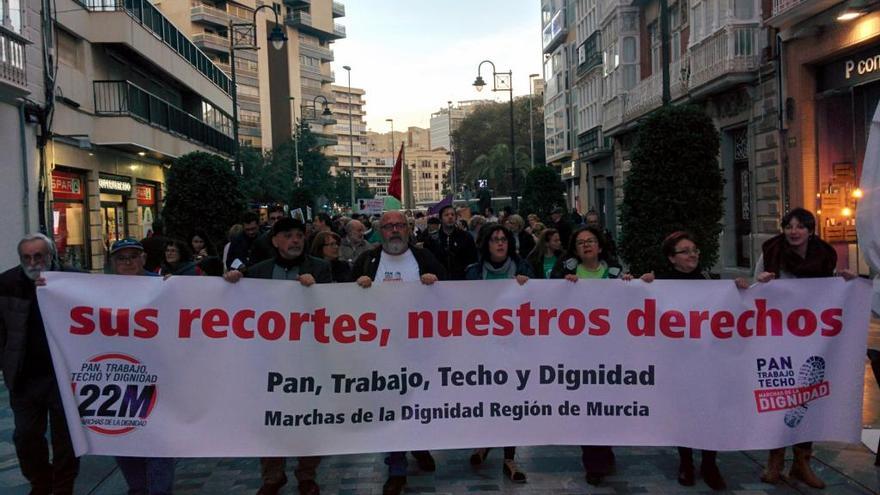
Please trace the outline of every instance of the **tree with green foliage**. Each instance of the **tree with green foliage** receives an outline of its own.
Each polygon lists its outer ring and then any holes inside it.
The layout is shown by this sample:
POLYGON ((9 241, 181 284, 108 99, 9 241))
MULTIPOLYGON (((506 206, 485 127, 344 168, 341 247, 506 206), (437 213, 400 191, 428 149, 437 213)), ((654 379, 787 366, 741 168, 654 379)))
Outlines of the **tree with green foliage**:
MULTIPOLYGON (((487 179, 488 187, 494 190, 497 196, 509 195, 511 190, 511 159, 508 144, 502 143, 492 147, 487 154, 478 156, 470 166, 462 171, 461 180, 472 187, 478 179, 487 179)), ((517 178, 517 190, 521 194, 523 190, 523 178, 529 166, 529 157, 518 147, 516 166, 515 171, 517 178)))
POLYGON ((719 149, 719 134, 712 121, 701 108, 694 106, 673 106, 662 108, 649 116, 640 124, 631 157, 632 168, 624 183, 624 198, 621 210, 622 235, 620 239, 620 254, 635 275, 669 266, 660 249, 661 241, 669 234, 677 230, 687 230, 693 234, 701 251, 701 265, 708 268, 717 262, 723 210, 723 181, 717 160, 719 149))
POLYGON ((554 208, 565 206, 565 186, 560 177, 559 172, 548 166, 537 166, 528 173, 522 188, 522 199, 519 212, 521 215, 536 214, 542 219, 547 219, 554 208))
MULTIPOLYGON (((336 176, 332 178, 332 187, 326 196, 331 202, 341 206, 350 206, 351 200, 351 175, 348 169, 344 169, 338 168, 336 176)), ((355 200, 363 198, 374 198, 375 192, 369 188, 368 184, 362 179, 355 179, 355 200)))
MULTIPOLYGON (((487 177, 477 177, 479 168, 486 169, 486 160, 493 162, 506 163, 508 185, 510 174, 510 125, 509 102, 491 102, 478 105, 461 123, 457 130, 453 132, 453 141, 459 166, 460 182, 474 188, 473 179, 487 177), (506 159, 499 151, 498 145, 503 145, 507 152, 506 159)), ((514 98, 514 131, 516 150, 516 165, 518 169, 529 169, 530 163, 529 96, 514 98)), ((540 96, 533 96, 533 106, 532 115, 535 158, 535 165, 544 164, 545 158, 543 112, 540 96)), ((490 184, 497 195, 508 194, 510 189, 502 187, 500 191, 496 184, 490 184)))
POLYGON ((329 175, 331 159, 323 153, 316 137, 310 131, 307 126, 303 126, 300 130, 298 141, 291 139, 280 144, 272 150, 263 154, 255 150, 242 151, 240 158, 244 169, 242 188, 246 198, 251 202, 268 204, 277 203, 288 203, 297 207, 315 207, 314 200, 321 195, 330 196, 335 185, 334 178, 329 175), (301 164, 299 172, 300 184, 295 183, 297 178, 295 160, 297 153, 301 164), (296 189, 310 191, 305 195, 296 189), (310 199, 307 205, 302 201, 310 199))
POLYGON ((246 207, 245 199, 239 187, 239 177, 233 170, 232 163, 217 155, 201 152, 194 152, 178 157, 166 174, 166 191, 162 213, 168 236, 184 240, 197 229, 205 231, 215 245, 222 245, 230 226, 237 222, 246 207))

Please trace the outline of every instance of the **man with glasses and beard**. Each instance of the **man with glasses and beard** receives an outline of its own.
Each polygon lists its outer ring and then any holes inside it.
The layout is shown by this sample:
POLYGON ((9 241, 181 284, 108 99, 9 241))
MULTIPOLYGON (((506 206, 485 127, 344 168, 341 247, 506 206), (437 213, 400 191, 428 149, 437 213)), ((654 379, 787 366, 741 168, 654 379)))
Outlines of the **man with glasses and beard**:
MULTIPOLYGON (((364 253, 355 260, 352 273, 357 284, 364 288, 368 288, 375 283, 420 282, 428 286, 446 277, 446 270, 428 250, 409 245, 410 232, 406 217, 399 211, 390 211, 383 214, 380 220, 381 245, 364 253)), ((389 476, 383 488, 383 495, 396 495, 401 494, 406 483, 407 461, 406 452, 393 452, 386 457, 385 462, 389 467, 389 476)), ((420 469, 432 473, 436 468, 435 462, 429 451, 412 451, 420 469)))
POLYGON ((72 446, 54 372, 46 334, 36 296, 36 286, 45 284, 40 274, 45 271, 60 271, 53 242, 43 234, 28 234, 18 243, 19 266, 0 274, 0 364, 10 396, 10 403, 14 419, 13 439, 22 474, 31 484, 31 494, 73 494, 75 479, 78 473, 79 463, 72 446), (49 447, 46 440, 47 418, 50 431, 53 459, 49 461, 49 447))
MULTIPOLYGON (((309 287, 316 283, 332 283, 332 273, 330 264, 324 260, 305 253, 305 225, 299 220, 286 217, 276 221, 273 225, 271 240, 274 250, 274 256, 248 268, 242 267, 228 271, 223 278, 229 282, 236 283, 243 277, 265 279, 298 281, 302 286, 309 287)), ((257 495, 277 495, 288 480, 285 472, 287 459, 281 457, 260 458, 262 483, 257 495)), ((304 456, 299 458, 295 474, 298 481, 298 490, 301 495, 317 495, 321 492, 316 480, 316 472, 321 460, 321 456, 304 456)))

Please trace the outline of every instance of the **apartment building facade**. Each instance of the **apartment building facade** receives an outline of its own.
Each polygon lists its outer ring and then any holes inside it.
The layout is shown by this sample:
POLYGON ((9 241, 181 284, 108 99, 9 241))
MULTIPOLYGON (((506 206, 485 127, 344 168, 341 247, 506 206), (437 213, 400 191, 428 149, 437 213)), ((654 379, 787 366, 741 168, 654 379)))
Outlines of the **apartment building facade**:
POLYGON ((586 197, 586 190, 583 186, 582 167, 578 165, 578 152, 576 144, 577 128, 574 110, 576 106, 574 88, 573 71, 577 54, 577 33, 575 29, 575 0, 541 0, 542 48, 544 56, 543 78, 544 82, 544 123, 546 163, 560 170, 561 178, 565 183, 569 209, 583 210, 586 197))
POLYGON ((629 159, 639 119, 663 105, 663 72, 668 70, 670 104, 700 104, 712 118, 721 135, 720 165, 725 179, 725 211, 720 260, 716 270, 726 275, 745 275, 753 268, 763 241, 778 231, 777 224, 782 207, 782 170, 778 157, 779 149, 777 84, 771 32, 762 22, 762 12, 770 3, 759 0, 671 0, 667 3, 669 60, 663 67, 661 28, 661 3, 657 0, 577 0, 574 4, 577 41, 573 105, 577 134, 577 167, 583 175, 587 209, 598 211, 609 228, 619 233, 618 214, 623 198, 623 184, 632 164, 629 159))
POLYGON ((43 59, 43 39, 40 27, 42 20, 38 1, 0 0, 0 119, 4 124, 0 133, 0 145, 5 159, 0 162, 0 171, 5 179, 0 182, 0 207, 7 213, 0 216, 0 228, 6 234, 0 238, 0 261, 5 268, 18 263, 16 248, 18 240, 25 234, 37 231, 40 223, 37 206, 39 199, 39 157, 37 151, 38 127, 36 116, 45 102, 43 59))
POLYGON ((231 158, 233 151, 231 81, 226 74, 160 11, 146 0, 113 1, 109 0, 58 0, 54 21, 55 73, 54 78, 54 108, 47 148, 48 216, 47 227, 53 233, 62 261, 78 268, 97 271, 104 268, 107 250, 113 241, 127 237, 141 238, 149 233, 161 207, 165 170, 177 156, 198 150, 231 158))
POLYGON ((330 0, 288 0, 272 2, 253 0, 194 0, 190 2, 163 0, 155 4, 187 33, 215 64, 231 75, 232 46, 240 47, 234 50, 239 120, 239 139, 242 145, 267 150, 289 139, 292 134, 294 120, 305 121, 322 145, 336 145, 334 127, 336 119, 321 115, 324 102, 333 102, 331 85, 336 78, 329 64, 335 59, 331 47, 333 41, 346 37, 346 30, 335 20, 345 15, 345 4, 330 0), (274 49, 266 39, 275 26, 275 11, 288 39, 280 49, 274 49), (251 27, 256 12, 256 31, 251 27), (264 4, 273 8, 256 10, 264 4))
POLYGON ((329 106, 336 123, 333 129, 338 143, 324 150, 334 161, 330 172, 335 175, 341 170, 349 170, 353 168, 356 177, 366 179, 366 165, 364 165, 369 147, 367 138, 365 100, 365 90, 358 88, 349 88, 345 86, 332 85, 333 101, 329 106))

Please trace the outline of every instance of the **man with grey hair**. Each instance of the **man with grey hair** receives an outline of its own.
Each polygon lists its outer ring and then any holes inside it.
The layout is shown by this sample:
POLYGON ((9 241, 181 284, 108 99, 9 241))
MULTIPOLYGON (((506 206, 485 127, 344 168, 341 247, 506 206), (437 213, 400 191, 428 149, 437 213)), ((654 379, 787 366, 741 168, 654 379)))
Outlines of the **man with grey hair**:
MULTIPOLYGON (((360 255, 355 262, 352 272, 357 284, 366 289, 375 283, 419 282, 429 285, 446 278, 446 271, 437 259, 427 250, 409 244, 410 230, 406 217, 399 211, 389 211, 382 215, 378 225, 381 236, 381 245, 367 251, 360 255)), ((407 463, 406 452, 393 452, 386 457, 385 462, 389 467, 389 476, 383 487, 383 495, 396 495, 401 494, 406 483, 407 463)), ((432 472, 436 469, 435 462, 429 451, 412 451, 413 455, 422 471, 432 472)))
POLYGON ((31 483, 31 494, 73 494, 74 484, 79 468, 79 461, 74 453, 54 372, 46 334, 36 296, 36 286, 44 284, 42 272, 62 270, 57 261, 53 241, 43 234, 28 234, 18 244, 19 265, 0 275, 0 365, 10 396, 10 403, 14 419, 13 439, 22 474, 31 483), (48 444, 44 435, 49 425, 53 457, 50 463, 48 444))
POLYGON ((365 239, 366 226, 359 220, 353 219, 345 225, 346 236, 342 240, 340 248, 340 259, 350 263, 357 259, 362 253, 371 249, 375 246, 365 239))

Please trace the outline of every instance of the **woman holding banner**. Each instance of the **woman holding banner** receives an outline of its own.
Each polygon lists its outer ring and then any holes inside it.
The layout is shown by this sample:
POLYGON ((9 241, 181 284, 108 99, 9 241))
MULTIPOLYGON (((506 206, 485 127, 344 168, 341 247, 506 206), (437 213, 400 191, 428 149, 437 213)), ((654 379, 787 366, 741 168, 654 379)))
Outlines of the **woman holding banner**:
MULTIPOLYGON (((510 230, 499 224, 491 224, 483 227, 480 233, 483 243, 479 247, 481 260, 468 266, 465 273, 465 280, 488 280, 515 279, 521 285, 525 284, 533 275, 530 264, 516 255, 514 250, 515 242, 514 235, 510 230)), ((526 474, 518 468, 514 461, 515 453, 515 447, 504 447, 504 461, 502 466, 503 474, 516 483, 525 483, 527 479, 526 474)), ((481 448, 475 450, 469 459, 472 466, 477 466, 483 463, 489 452, 490 448, 481 448)))
MULTIPOLYGON (((656 271, 656 278, 660 279, 683 280, 707 280, 712 278, 708 272, 703 270, 700 264, 700 251, 692 235, 684 231, 676 231, 666 237, 661 246, 662 252, 669 262, 668 266, 661 270, 656 271)), ((700 474, 708 486, 714 490, 725 490, 727 486, 716 464, 717 451, 702 450, 700 474)), ((695 482, 695 474, 693 456, 693 449, 685 447, 678 447, 680 461, 678 475, 678 483, 684 486, 693 486, 695 482)), ((737 279, 737 285, 742 288, 748 283, 737 279)), ((642 280, 649 282, 654 278, 643 276, 642 280)))
MULTIPOLYGON (((580 279, 610 279, 619 278, 622 273, 620 267, 609 265, 605 252, 605 242, 602 232, 596 228, 587 226, 575 230, 569 238, 567 255, 558 260, 551 273, 550 278, 564 278, 571 282, 576 282, 580 279)), ((586 482, 595 486, 600 484, 603 478, 613 472, 615 464, 615 457, 611 446, 582 446, 582 460, 586 473, 586 482)))
MULTIPOLYGON (((762 253, 756 264, 755 277, 758 282, 766 283, 774 279, 811 278, 830 277, 835 275, 838 255, 832 246, 815 235, 816 220, 813 214, 807 210, 799 207, 792 210, 783 217, 781 223, 782 233, 766 241, 762 246, 762 253)), ((810 459, 812 455, 812 442, 805 442, 791 446, 794 453, 794 462, 789 473, 790 477, 801 481, 811 487, 820 489, 825 487, 825 483, 810 468, 810 459)), ((779 483, 784 466, 785 447, 770 450, 767 467, 761 476, 763 482, 771 484, 779 483)), ((853 280, 857 276, 848 270, 841 270, 838 274, 848 280, 853 280)))

